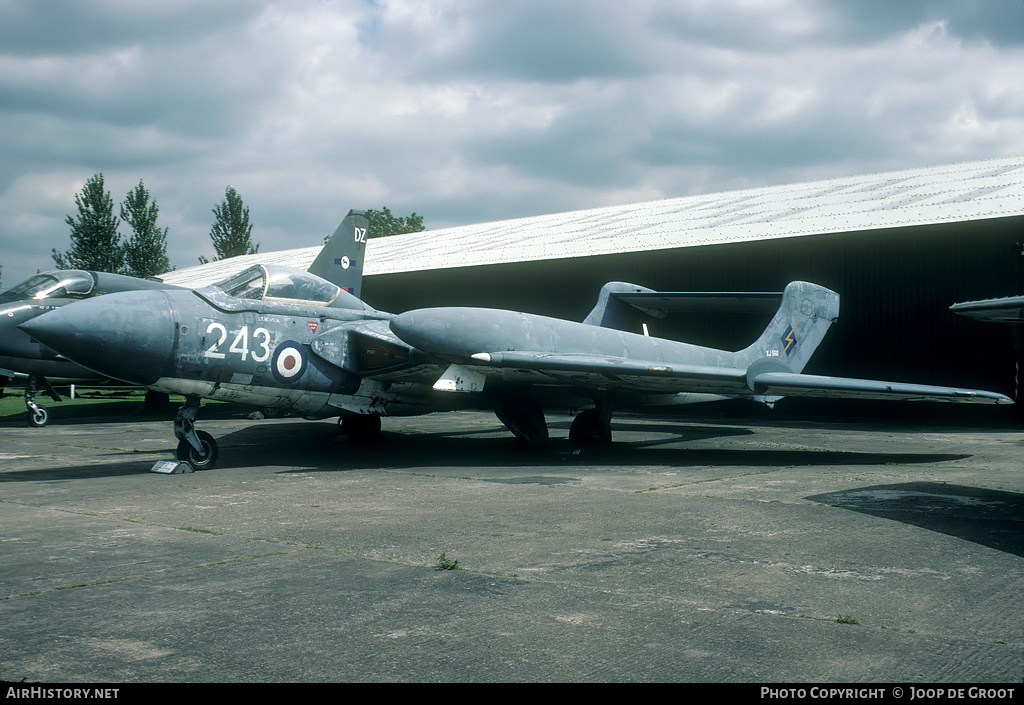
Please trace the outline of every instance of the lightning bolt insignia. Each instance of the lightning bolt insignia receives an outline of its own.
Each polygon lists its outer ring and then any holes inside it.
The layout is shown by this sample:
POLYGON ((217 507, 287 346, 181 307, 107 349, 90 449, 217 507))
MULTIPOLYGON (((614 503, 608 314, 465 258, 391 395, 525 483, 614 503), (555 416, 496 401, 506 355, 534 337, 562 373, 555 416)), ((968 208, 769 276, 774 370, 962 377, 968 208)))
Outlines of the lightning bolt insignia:
POLYGON ((781 340, 783 347, 782 355, 785 355, 789 353, 791 348, 797 343, 794 332, 795 327, 800 324, 798 323, 789 326, 784 334, 782 335, 781 340))

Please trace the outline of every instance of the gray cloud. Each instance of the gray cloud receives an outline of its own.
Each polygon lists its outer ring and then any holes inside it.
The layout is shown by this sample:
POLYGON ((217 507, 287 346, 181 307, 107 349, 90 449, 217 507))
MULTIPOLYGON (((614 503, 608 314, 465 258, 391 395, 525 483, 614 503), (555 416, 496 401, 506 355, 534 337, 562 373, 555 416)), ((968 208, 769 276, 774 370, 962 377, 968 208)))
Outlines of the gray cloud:
POLYGON ((74 212, 74 195, 91 175, 101 171, 117 201, 142 178, 159 204, 174 264, 187 267, 212 250, 208 236, 213 208, 232 184, 249 205, 263 251, 317 244, 351 207, 389 207, 397 213, 419 212, 433 227, 673 196, 1013 154, 1024 152, 1024 98, 1018 88, 1024 66, 1021 27, 1024 2, 782 0, 778 2, 642 0, 626 4, 609 0, 497 3, 481 0, 316 0, 207 2, 103 0, 46 3, 0 0, 0 258, 4 287, 51 263, 50 248, 67 249, 66 215, 74 212))

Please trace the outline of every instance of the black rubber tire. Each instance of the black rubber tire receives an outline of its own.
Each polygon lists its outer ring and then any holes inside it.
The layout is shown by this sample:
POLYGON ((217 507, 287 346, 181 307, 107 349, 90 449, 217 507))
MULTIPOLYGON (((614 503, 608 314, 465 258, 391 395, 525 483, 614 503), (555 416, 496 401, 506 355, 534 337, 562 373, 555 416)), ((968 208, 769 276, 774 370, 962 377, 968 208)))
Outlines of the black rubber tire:
POLYGON ((176 456, 179 461, 186 462, 196 471, 206 470, 213 466, 217 459, 218 451, 216 440, 208 433, 204 431, 195 431, 203 448, 203 452, 196 451, 185 438, 180 441, 177 448, 176 456))

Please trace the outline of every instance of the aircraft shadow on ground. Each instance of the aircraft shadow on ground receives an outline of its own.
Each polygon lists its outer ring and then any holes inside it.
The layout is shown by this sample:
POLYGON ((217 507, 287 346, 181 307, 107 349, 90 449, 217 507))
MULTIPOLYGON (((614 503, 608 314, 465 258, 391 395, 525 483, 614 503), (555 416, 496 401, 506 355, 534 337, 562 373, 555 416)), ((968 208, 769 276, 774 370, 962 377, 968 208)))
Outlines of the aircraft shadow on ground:
POLYGON ((864 487, 806 497, 805 499, 903 523, 952 536, 1018 556, 1024 556, 1024 543, 1021 539, 1024 526, 1024 494, 933 482, 912 482, 898 484, 864 487))
MULTIPOLYGON (((969 456, 963 454, 841 451, 825 449, 731 448, 729 439, 753 436, 755 432, 745 427, 684 424, 612 424, 615 432, 641 431, 660 438, 632 441, 616 441, 605 447, 574 449, 566 438, 568 423, 551 423, 552 441, 538 449, 525 448, 499 424, 449 431, 383 432, 373 440, 359 441, 340 436, 332 423, 264 420, 217 437, 220 457, 212 470, 251 467, 281 468, 280 472, 338 472, 376 468, 387 469, 446 468, 457 469, 555 467, 719 467, 736 466, 753 468, 903 464, 918 464, 958 460, 969 456), (720 448, 685 447, 689 444, 721 438, 720 448)), ((111 450, 104 455, 110 461, 0 473, 0 481, 65 481, 83 478, 131 475, 149 471, 153 463, 152 454, 141 460, 135 450, 111 450)), ((175 454, 174 445, 169 445, 161 459, 172 460, 175 454)))
MULTIPOLYGON (((377 467, 390 469, 433 467, 465 468, 562 466, 574 464, 585 466, 655 466, 678 467, 707 466, 741 466, 766 467, 824 465, 874 465, 892 463, 930 463, 968 458, 965 454, 850 452, 846 451, 764 448, 729 448, 729 438, 752 436, 754 431, 742 427, 680 424, 644 425, 642 432, 664 436, 656 440, 617 441, 603 447, 576 449, 566 440, 568 424, 551 423, 552 439, 546 446, 534 449, 524 447, 500 424, 469 430, 406 433, 384 432, 374 440, 356 441, 324 431, 324 424, 305 426, 300 432, 296 424, 265 424, 244 429, 220 438, 221 466, 280 465, 327 471, 342 471, 377 467), (722 438, 721 448, 686 448, 677 445, 722 438)), ((613 424, 614 431, 637 431, 637 425, 617 427, 613 424)))

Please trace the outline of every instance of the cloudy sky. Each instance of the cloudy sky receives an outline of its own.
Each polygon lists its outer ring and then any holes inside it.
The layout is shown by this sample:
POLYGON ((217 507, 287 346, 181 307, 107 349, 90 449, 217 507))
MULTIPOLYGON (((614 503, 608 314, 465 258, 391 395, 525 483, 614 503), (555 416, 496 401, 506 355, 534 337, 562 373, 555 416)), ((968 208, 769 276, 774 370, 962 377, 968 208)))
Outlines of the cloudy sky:
POLYGON ((1024 0, 244 0, 0 0, 0 260, 3 288, 54 264, 49 252, 70 247, 65 217, 76 213, 74 197, 88 178, 101 171, 117 204, 142 179, 160 208, 159 223, 169 229, 169 258, 179 269, 213 254, 209 229, 227 185, 235 187, 251 210, 255 241, 266 251, 319 244, 350 208, 390 208, 397 214, 420 213, 431 228, 710 192, 1024 154, 1024 0))

